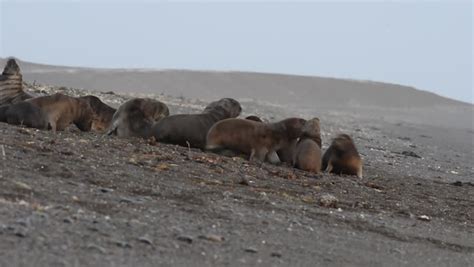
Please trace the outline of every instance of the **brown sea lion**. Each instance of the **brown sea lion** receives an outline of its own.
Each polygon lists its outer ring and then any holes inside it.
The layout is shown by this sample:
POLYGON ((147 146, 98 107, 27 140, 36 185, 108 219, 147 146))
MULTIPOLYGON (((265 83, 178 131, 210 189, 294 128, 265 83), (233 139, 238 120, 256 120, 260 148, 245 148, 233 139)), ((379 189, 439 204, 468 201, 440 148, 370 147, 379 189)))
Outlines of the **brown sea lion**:
POLYGON ((360 178, 362 178, 362 171, 363 163, 361 158, 352 139, 349 135, 345 134, 341 134, 332 140, 330 147, 326 150, 323 156, 322 165, 322 170, 326 170, 330 173, 352 175, 356 175, 360 178))
POLYGON ((157 141, 167 143, 175 144, 183 146, 188 146, 196 148, 204 149, 206 141, 206 135, 211 126, 217 122, 224 119, 237 117, 242 110, 239 102, 231 98, 223 98, 208 105, 201 114, 183 114, 173 115, 165 118, 154 125, 152 131, 153 135, 157 141))
POLYGON ((33 128, 42 129, 48 129, 49 124, 47 118, 46 114, 38 106, 26 101, 22 101, 24 102, 19 102, 12 105, 0 107, 0 121, 15 125, 22 125, 33 128))
POLYGON ((263 122, 258 116, 252 115, 251 116, 247 116, 245 119, 254 121, 259 122, 263 122))
POLYGON ((14 58, 9 58, 7 62, 1 75, 0 76, 0 106, 5 105, 14 104, 29 98, 32 98, 32 96, 23 90, 22 75, 19 67, 14 58))
POLYGON ((293 156, 293 166, 299 169, 311 172, 318 173, 321 171, 321 155, 322 157, 321 146, 320 121, 319 118, 313 118, 313 119, 306 121, 305 125, 303 126, 302 133, 297 143, 295 148, 295 152, 293 156))
POLYGON ((255 160, 262 161, 266 159, 272 163, 277 163, 280 161, 276 153, 276 151, 301 135, 302 130, 305 120, 298 118, 290 118, 274 123, 262 123, 249 120, 239 119, 227 119, 214 124, 208 132, 206 142, 206 149, 212 151, 218 151, 222 149, 228 149, 241 152, 247 155, 251 161, 255 160))
POLYGON ((90 131, 94 114, 92 109, 89 104, 85 100, 78 98, 68 96, 58 93, 51 95, 28 99, 24 101, 34 105, 41 109, 49 125, 54 132, 63 130, 73 123, 82 131, 90 131))
POLYGON ((108 135, 114 134, 120 137, 141 137, 146 138, 150 137, 153 124, 161 120, 169 115, 169 110, 166 104, 156 100, 148 98, 134 98, 127 101, 120 106, 113 115, 112 122, 106 133, 108 135))
MULTIPOLYGON (((296 146, 297 139, 294 139, 284 146, 276 151, 280 161, 283 162, 287 163, 292 164, 293 160, 294 151, 296 146)), ((245 118, 245 119, 263 123, 263 122, 259 117, 252 115, 245 118)), ((227 151, 226 155, 230 155, 229 151, 228 153, 227 151)))
POLYGON ((92 124, 92 130, 98 132, 104 132, 110 127, 114 113, 117 111, 113 108, 102 102, 98 97, 92 95, 89 95, 78 98, 83 99, 88 102, 94 112, 94 116, 92 124))

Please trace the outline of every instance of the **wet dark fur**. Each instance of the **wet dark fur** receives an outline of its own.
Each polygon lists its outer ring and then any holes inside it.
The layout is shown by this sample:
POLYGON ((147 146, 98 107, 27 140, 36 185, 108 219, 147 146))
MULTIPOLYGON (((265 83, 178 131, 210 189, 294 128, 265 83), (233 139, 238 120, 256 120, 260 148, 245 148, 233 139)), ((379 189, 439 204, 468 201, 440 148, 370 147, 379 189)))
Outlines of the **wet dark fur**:
POLYGON ((318 173, 321 171, 321 142, 320 127, 320 123, 318 118, 314 118, 307 121, 304 126, 302 132, 301 136, 296 144, 293 157, 293 166, 300 169, 311 172, 318 173))
POLYGON ((201 114, 184 114, 174 115, 164 118, 153 126, 152 133, 156 140, 160 142, 175 144, 187 147, 189 142, 190 147, 204 149, 206 141, 206 135, 211 126, 217 122, 224 119, 236 117, 241 113, 241 107, 238 101, 230 98, 225 98, 211 103, 210 103, 201 114))
POLYGON ((70 124, 74 124, 82 131, 90 131, 94 114, 91 107, 85 100, 58 93, 56 94, 29 99, 25 101, 34 105, 41 109, 49 124, 49 125, 53 131, 61 131, 67 128, 70 124))
POLYGON ((92 125, 92 130, 99 132, 103 132, 109 128, 112 122, 113 115, 117 110, 102 102, 98 97, 91 95, 80 97, 80 99, 84 99, 91 107, 94 112, 94 117, 92 125))
POLYGON ((349 135, 345 134, 341 134, 332 140, 330 147, 326 150, 323 156, 322 163, 322 170, 326 170, 331 164, 332 168, 331 173, 339 174, 356 175, 362 178, 362 161, 354 143, 352 139, 349 135))
POLYGON ((280 161, 276 153, 276 151, 301 135, 301 128, 303 127, 305 120, 298 118, 289 118, 276 123, 266 124, 250 120, 234 119, 227 119, 217 123, 210 129, 207 135, 207 140, 206 149, 214 152, 224 150, 228 150, 237 151, 246 154, 250 160, 255 159, 261 161, 267 160, 273 163, 277 163, 280 161))
POLYGON ((24 91, 23 88, 22 76, 18 65, 14 58, 10 58, 7 63, 0 77, 0 106, 5 105, 13 104, 17 103, 26 99, 32 98, 32 96, 24 91))
POLYGON ((136 98, 129 100, 120 106, 113 115, 112 122, 106 134, 111 135, 113 134, 122 137, 139 137, 148 138, 152 135, 151 129, 154 123, 161 120, 169 115, 169 110, 166 104, 156 100, 147 98, 136 98))
MULTIPOLYGON (((46 114, 37 106, 29 102, 23 101, 9 106, 5 106, 6 110, 4 113, 5 117, 0 116, 2 121, 15 125, 24 125, 28 127, 40 129, 48 129, 49 124, 47 118, 46 114)), ((1 110, 5 108, 2 106, 0 109, 0 113, 2 113, 1 110)))

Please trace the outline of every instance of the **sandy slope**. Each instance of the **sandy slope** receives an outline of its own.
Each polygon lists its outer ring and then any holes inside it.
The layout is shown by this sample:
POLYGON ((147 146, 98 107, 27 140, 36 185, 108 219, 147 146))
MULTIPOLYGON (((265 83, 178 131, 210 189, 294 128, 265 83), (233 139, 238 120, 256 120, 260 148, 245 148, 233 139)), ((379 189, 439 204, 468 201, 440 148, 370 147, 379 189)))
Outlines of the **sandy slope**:
MULTIPOLYGON (((332 136, 339 132, 346 132, 352 135, 365 161, 365 175, 363 179, 327 175, 316 176, 284 166, 260 165, 170 145, 150 144, 143 140, 110 138, 91 133, 82 133, 72 128, 55 136, 50 132, 25 129, 0 123, 0 146, 6 153, 0 160, 0 266, 31 265, 75 266, 80 265, 122 266, 191 265, 203 266, 242 265, 283 266, 345 265, 358 266, 378 265, 399 266, 467 266, 474 261, 474 182, 472 130, 402 121, 390 117, 390 112, 363 113, 353 109, 332 109, 306 108, 242 100, 245 114, 257 114, 271 121, 295 115, 307 118, 318 115, 322 122, 323 148, 327 147, 332 136), (327 193, 333 195, 339 201, 328 207, 320 203, 327 193)), ((158 99, 169 104, 171 113, 196 112, 204 107, 205 101, 159 95, 158 99)), ((84 95, 87 91, 44 87, 36 87, 35 92, 48 94, 58 91, 74 95, 84 95)), ((119 105, 127 96, 95 93, 113 106, 119 105)))

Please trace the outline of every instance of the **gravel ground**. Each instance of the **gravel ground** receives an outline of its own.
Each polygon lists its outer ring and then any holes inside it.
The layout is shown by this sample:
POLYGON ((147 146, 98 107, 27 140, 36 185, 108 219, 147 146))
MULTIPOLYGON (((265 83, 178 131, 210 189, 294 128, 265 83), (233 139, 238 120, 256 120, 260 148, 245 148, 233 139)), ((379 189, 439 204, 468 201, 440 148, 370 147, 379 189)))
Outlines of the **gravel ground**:
MULTIPOLYGON (((246 115, 255 114, 272 121, 291 116, 321 117, 324 150, 333 136, 342 131, 353 136, 365 163, 364 178, 324 174, 316 176, 287 166, 260 165, 238 158, 230 158, 172 145, 161 144, 139 139, 123 139, 82 132, 73 127, 57 134, 0 123, 0 266, 154 266, 158 265, 229 266, 255 265, 268 266, 342 266, 404 265, 419 266, 467 266, 474 263, 474 181, 472 131, 398 122, 390 122, 345 111, 300 110, 251 100, 241 102, 246 115)), ((153 97, 168 104, 172 113, 197 112, 207 104, 202 101, 159 95, 153 97)), ((29 86, 38 94, 48 94, 59 91, 72 95, 82 95, 92 93, 82 90, 43 86, 29 86)), ((131 96, 93 92, 112 106, 117 106, 131 96)))

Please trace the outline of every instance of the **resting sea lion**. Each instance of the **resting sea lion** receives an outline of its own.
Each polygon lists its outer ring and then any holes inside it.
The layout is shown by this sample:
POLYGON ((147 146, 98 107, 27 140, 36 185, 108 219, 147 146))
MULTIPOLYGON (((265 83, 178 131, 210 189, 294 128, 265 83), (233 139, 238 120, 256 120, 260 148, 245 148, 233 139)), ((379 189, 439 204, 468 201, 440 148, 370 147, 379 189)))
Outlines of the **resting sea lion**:
POLYGON ((326 170, 330 173, 341 174, 356 175, 360 178, 362 178, 362 167, 363 163, 361 158, 352 139, 349 135, 345 134, 341 134, 334 138, 329 148, 325 152, 323 156, 322 163, 322 170, 326 170))
POLYGON ((295 152, 293 158, 293 166, 302 170, 317 173, 321 172, 321 143, 320 126, 320 122, 318 118, 314 118, 307 121, 303 127, 301 135, 297 143, 295 148, 295 152))
MULTIPOLYGON (((94 114, 92 109, 89 104, 85 100, 78 98, 68 96, 58 93, 51 95, 28 99, 24 101, 32 104, 41 109, 49 125, 54 132, 58 130, 61 131, 68 127, 72 122, 82 131, 90 131, 93 117, 94 114)), ((21 110, 15 113, 19 116, 25 111, 21 110)), ((23 117, 19 117, 20 121, 23 117)))
POLYGON ((92 95, 89 95, 78 98, 83 99, 88 102, 94 113, 94 116, 92 124, 92 130, 98 132, 103 132, 109 128, 111 124, 113 116, 116 111, 117 110, 102 102, 98 97, 92 95))
POLYGON ((206 145, 206 150, 217 151, 223 149, 228 149, 241 152, 247 155, 251 161, 256 160, 263 161, 266 159, 272 163, 277 163, 280 161, 276 153, 276 151, 301 135, 302 130, 305 120, 298 118, 289 118, 279 122, 266 124, 249 120, 239 119, 227 119, 219 122, 213 125, 207 134, 206 145))
POLYGON ((29 98, 32 98, 32 96, 23 90, 22 76, 18 65, 14 58, 10 58, 7 62, 1 75, 0 76, 0 106, 10 104, 14 104, 29 98))
POLYGON ((150 137, 153 124, 161 120, 169 115, 169 110, 165 103, 149 98, 135 98, 127 101, 119 107, 113 115, 112 122, 106 134, 110 135, 114 134, 120 137, 141 137, 146 138, 150 137))
POLYGON ((12 105, 0 107, 0 121, 15 125, 24 125, 28 127, 47 130, 49 125, 46 114, 37 106, 27 101, 23 101, 12 105), (7 109, 3 112, 4 107, 7 109), (3 117, 1 113, 5 114, 3 117))
POLYGON ((152 131, 153 135, 157 141, 167 143, 175 144, 183 146, 188 146, 196 148, 204 149, 206 141, 206 135, 211 126, 217 122, 224 119, 237 117, 241 111, 241 107, 238 101, 231 98, 223 98, 208 105, 201 114, 183 114, 173 115, 165 118, 154 125, 152 131))

